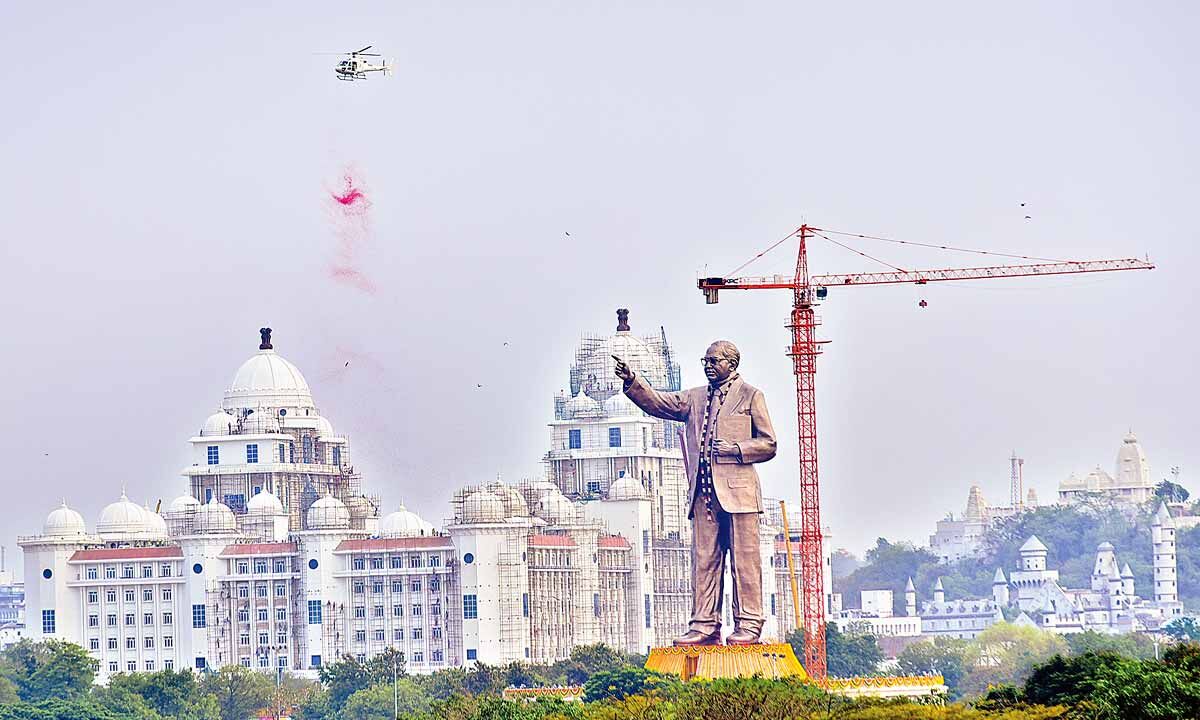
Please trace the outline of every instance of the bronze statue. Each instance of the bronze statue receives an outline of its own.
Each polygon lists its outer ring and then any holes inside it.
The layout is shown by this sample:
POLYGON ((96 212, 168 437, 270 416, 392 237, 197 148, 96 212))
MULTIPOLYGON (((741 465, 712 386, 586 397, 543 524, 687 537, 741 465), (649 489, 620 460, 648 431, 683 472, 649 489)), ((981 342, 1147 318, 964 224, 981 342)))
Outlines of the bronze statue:
POLYGON ((764 621, 758 515, 763 512, 761 486, 753 464, 770 460, 776 454, 776 440, 762 392, 743 381, 737 373, 741 355, 731 341, 718 341, 710 345, 702 361, 709 385, 676 393, 658 392, 616 355, 616 375, 623 380, 625 394, 648 415, 685 423, 684 463, 689 480, 689 518, 693 523, 692 566, 693 607, 688 632, 676 640, 674 645, 713 645, 721 643, 721 615, 725 558, 728 552, 733 584, 732 600, 735 629, 726 642, 737 645, 758 643, 764 621))

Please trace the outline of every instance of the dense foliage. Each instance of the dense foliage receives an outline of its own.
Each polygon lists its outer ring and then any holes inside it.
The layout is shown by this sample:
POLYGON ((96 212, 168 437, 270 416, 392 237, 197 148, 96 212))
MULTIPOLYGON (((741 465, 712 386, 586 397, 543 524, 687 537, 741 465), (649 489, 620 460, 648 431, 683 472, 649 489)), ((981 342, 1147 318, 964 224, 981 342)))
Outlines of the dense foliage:
MULTIPOLYGON (((416 720, 918 720, 1048 719, 1153 720, 1200 717, 1200 645, 1187 643, 1164 647, 1160 661, 1142 639, 1086 633, 1066 639, 1028 628, 1000 623, 970 642, 940 638, 912 645, 898 658, 900 673, 940 672, 968 700, 942 706, 902 700, 847 699, 798 680, 753 678, 688 683, 642 669, 642 659, 599 646, 577 648, 570 658, 551 665, 512 664, 447 670, 424 676, 408 676, 397 654, 362 663, 348 656, 327 666, 318 683, 230 666, 198 676, 189 670, 115 675, 106 686, 94 686, 95 665, 80 648, 64 642, 20 643, 0 655, 0 720, 165 720, 241 720, 273 716, 275 709, 304 720, 393 720, 396 716, 416 720), (528 702, 504 700, 501 692, 508 686, 543 686, 583 684, 584 703, 545 699, 528 702)), ((830 634, 831 662, 872 664, 878 649, 870 635, 830 634)))

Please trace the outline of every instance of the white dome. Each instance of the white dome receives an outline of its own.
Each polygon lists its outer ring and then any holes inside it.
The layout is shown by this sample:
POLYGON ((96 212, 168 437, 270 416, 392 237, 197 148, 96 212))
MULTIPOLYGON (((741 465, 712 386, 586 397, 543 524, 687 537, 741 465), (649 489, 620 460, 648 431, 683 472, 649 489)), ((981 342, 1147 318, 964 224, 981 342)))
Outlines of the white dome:
POLYGON ((643 499, 646 497, 645 490, 639 481, 629 474, 616 480, 609 488, 608 495, 608 500, 620 500, 643 499))
POLYGON ((329 420, 322 416, 317 417, 317 433, 320 438, 327 438, 336 437, 333 427, 329 420))
POLYGON ((538 515, 550 523, 572 522, 575 518, 575 509, 573 504, 559 492, 543 494, 538 503, 538 515))
POLYGON ((198 533, 224 533, 236 531, 236 519, 231 509, 224 504, 214 500, 201 506, 196 513, 194 521, 194 531, 198 533))
POLYGON ((81 514, 67 506, 64 500, 62 505, 51 512, 44 522, 43 531, 46 536, 66 537, 86 534, 86 524, 81 514))
POLYGON ((168 508, 168 513, 180 513, 195 512, 202 504, 194 497, 190 495, 183 495, 172 501, 168 508))
POLYGON ((169 536, 167 525, 165 519, 159 514, 153 511, 147 506, 143 506, 143 513, 147 528, 146 532, 148 537, 155 539, 165 539, 169 536))
POLYGON ((565 408, 566 412, 572 417, 576 417, 599 416, 603 412, 600 403, 590 397, 581 389, 578 393, 567 402, 565 408))
POLYGON ((341 529, 348 528, 350 524, 350 513, 345 504, 331 495, 326 495, 313 503, 309 508, 306 514, 306 522, 308 530, 327 529, 341 529))
POLYGON ((223 411, 218 411, 206 419, 200 434, 202 436, 220 436, 232 434, 236 426, 236 419, 231 415, 223 411))
POLYGON ((386 537, 411 537, 432 535, 434 531, 434 526, 423 519, 415 513, 401 505, 398 510, 387 515, 380 522, 379 535, 386 537))
POLYGON ((107 506, 102 512, 96 527, 97 533, 102 536, 125 536, 145 533, 149 529, 143 508, 131 502, 123 492, 119 500, 107 506))
POLYGON ((504 517, 523 517, 529 514, 528 506, 520 491, 511 486, 496 482, 488 485, 486 489, 500 499, 504 507, 504 517))
POLYGON ((613 395, 603 403, 603 410, 606 415, 612 417, 620 417, 640 415, 642 411, 622 392, 613 395))
POLYGON ((242 426, 242 432, 249 434, 259 434, 278 433, 280 429, 280 423, 278 417, 269 410, 253 411, 243 419, 242 426))
POLYGON ((267 490, 264 490, 250 498, 246 505, 247 513, 252 513, 264 515, 280 515, 284 513, 284 509, 282 503, 278 497, 267 490))
POLYGON ((357 519, 376 517, 377 513, 375 504, 367 497, 360 495, 355 495, 348 498, 345 503, 351 517, 357 519))
POLYGON ((463 522, 471 523, 503 522, 505 515, 504 503, 497 496, 486 490, 479 490, 466 497, 463 507, 463 522))
POLYGON ((315 408, 308 385, 300 371, 291 363, 279 355, 272 349, 261 349, 238 369, 228 389, 224 395, 223 407, 227 409, 238 408, 315 408))

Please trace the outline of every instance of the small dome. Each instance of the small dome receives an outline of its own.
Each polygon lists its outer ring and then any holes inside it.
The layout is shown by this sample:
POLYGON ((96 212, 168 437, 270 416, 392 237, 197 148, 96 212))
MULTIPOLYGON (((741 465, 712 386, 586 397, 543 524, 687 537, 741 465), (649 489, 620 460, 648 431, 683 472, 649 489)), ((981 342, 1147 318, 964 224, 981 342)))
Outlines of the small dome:
POLYGON ((358 519, 375 517, 377 513, 375 505, 367 497, 360 495, 356 495, 348 498, 345 504, 350 514, 350 517, 358 519))
POLYGON ((333 427, 329 420, 322 416, 317 418, 317 431, 320 438, 336 437, 333 427))
POLYGON ((620 417, 640 415, 642 411, 622 392, 618 392, 606 400, 603 404, 603 408, 605 415, 612 417, 620 417))
POLYGON ((469 523, 503 522, 505 515, 504 505, 500 498, 486 490, 479 490, 465 497, 463 508, 463 522, 469 523))
POLYGON ((193 513, 199 509, 201 504, 196 498, 190 495, 182 495, 171 502, 168 508, 168 513, 174 514, 177 513, 193 513))
POLYGON ((269 491, 263 490, 251 498, 246 505, 246 509, 248 514, 252 513, 262 515, 280 515, 284 514, 284 509, 282 503, 278 497, 269 491))
POLYGON ((243 419, 242 424, 242 432, 249 434, 259 434, 278 433, 280 429, 280 425, 278 417, 268 410, 262 410, 252 412, 243 419))
POLYGON ((224 396, 223 407, 227 409, 238 408, 315 408, 308 384, 298 368, 269 348, 260 350, 240 366, 224 396))
POLYGON ((610 487, 608 493, 608 499, 613 501, 620 500, 645 499, 646 495, 645 490, 640 482, 630 475, 627 475, 616 480, 610 487))
POLYGON ((143 513, 146 523, 147 528, 146 533, 149 538, 158 539, 165 539, 169 536, 167 524, 163 516, 153 511, 147 506, 143 506, 143 513))
POLYGON ((227 505, 214 500, 200 507, 195 516, 194 523, 194 531, 198 533, 227 533, 236 531, 236 520, 233 512, 227 505))
POLYGON ((568 415, 572 417, 591 417, 603 415, 603 411, 600 403, 590 397, 582 389, 573 397, 567 401, 565 408, 568 415))
POLYGON ((550 523, 572 522, 575 518, 575 509, 573 504, 559 492, 543 494, 538 503, 538 515, 550 523))
POLYGON ((102 512, 96 527, 97 533, 102 536, 127 536, 145 533, 148 529, 145 514, 142 508, 129 500, 123 492, 119 500, 107 506, 102 512))
POLYGON ((529 514, 528 506, 520 491, 511 486, 496 482, 488 485, 486 489, 500 499, 504 507, 504 514, 505 518, 514 517, 523 517, 529 514))
POLYGON ((221 436, 233 434, 234 429, 237 427, 237 420, 231 415, 223 411, 218 411, 207 418, 200 433, 201 436, 221 436))
POLYGON ((64 500, 61 506, 52 511, 47 517, 44 523, 43 529, 44 535, 56 537, 67 537, 86 534, 86 524, 81 514, 67 506, 64 500))
POLYGON ((398 510, 387 515, 380 522, 379 535, 386 537, 405 537, 426 536, 434 534, 434 527, 415 513, 408 510, 405 506, 401 505, 398 510))
POLYGON ((1114 551, 1114 546, 1110 542, 1104 541, 1098 545, 1097 550, 1099 552, 1114 551))
POLYGON ((306 525, 309 530, 330 529, 344 529, 350 526, 350 513, 345 504, 331 495, 327 494, 313 503, 309 508, 306 514, 306 525))

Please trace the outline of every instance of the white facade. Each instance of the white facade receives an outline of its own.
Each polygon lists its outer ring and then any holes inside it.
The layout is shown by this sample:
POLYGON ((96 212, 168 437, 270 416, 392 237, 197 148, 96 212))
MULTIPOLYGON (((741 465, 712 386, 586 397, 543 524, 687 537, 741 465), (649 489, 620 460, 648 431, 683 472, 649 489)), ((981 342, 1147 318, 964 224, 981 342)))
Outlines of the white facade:
POLYGON ((1134 434, 1130 432, 1123 440, 1118 451, 1113 474, 1109 474, 1098 466, 1081 478, 1073 473, 1059 484, 1058 495, 1060 502, 1073 502, 1094 494, 1102 494, 1121 504, 1136 505, 1146 502, 1153 497, 1155 486, 1148 461, 1144 451, 1134 434))

